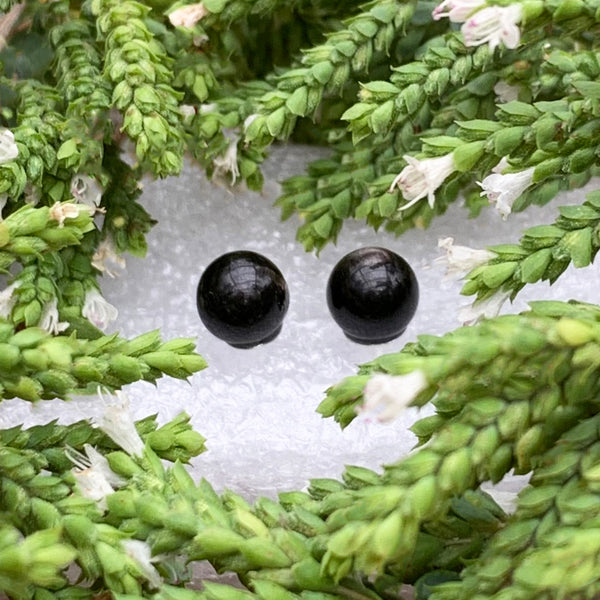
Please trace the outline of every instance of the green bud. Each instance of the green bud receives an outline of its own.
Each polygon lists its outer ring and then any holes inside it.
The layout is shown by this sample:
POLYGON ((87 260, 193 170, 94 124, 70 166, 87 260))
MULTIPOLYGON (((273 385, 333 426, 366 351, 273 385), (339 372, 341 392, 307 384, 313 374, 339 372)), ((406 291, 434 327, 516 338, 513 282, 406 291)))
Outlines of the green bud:
POLYGON ((246 559, 252 564, 262 568, 282 568, 291 566, 292 560, 272 541, 266 538, 258 537, 246 539, 240 544, 239 550, 246 559))
POLYGON ((18 365, 21 359, 21 353, 16 345, 9 343, 0 343, 0 369, 7 371, 11 370, 18 365))
POLYGON ((119 353, 112 356, 109 360, 109 369, 111 373, 117 377, 124 383, 129 383, 140 380, 149 370, 145 364, 136 358, 127 356, 119 353))
POLYGON ((68 373, 55 369, 51 369, 39 372, 36 375, 37 380, 43 385, 46 390, 61 396, 67 394, 72 390, 78 387, 77 381, 68 373))
POLYGON ((76 547, 84 545, 91 545, 95 544, 97 538, 95 524, 88 518, 81 515, 65 515, 62 520, 65 531, 76 547))

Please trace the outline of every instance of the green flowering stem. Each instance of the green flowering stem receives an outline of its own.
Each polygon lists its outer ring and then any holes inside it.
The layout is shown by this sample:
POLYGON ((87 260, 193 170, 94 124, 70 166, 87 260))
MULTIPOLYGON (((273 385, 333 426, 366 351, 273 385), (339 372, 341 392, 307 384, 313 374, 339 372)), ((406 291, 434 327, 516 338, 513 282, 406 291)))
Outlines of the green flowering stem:
POLYGON ((551 284, 555 282, 571 263, 578 268, 589 265, 600 248, 600 192, 592 192, 586 196, 586 201, 580 206, 567 206, 558 208, 560 215, 553 225, 538 225, 525 230, 519 244, 491 246, 487 249, 496 255, 485 264, 474 269, 465 276, 465 284, 460 292, 465 295, 476 295, 476 300, 482 300, 497 292, 509 293, 512 300, 525 285, 539 281, 547 281, 551 284))
POLYGON ((94 226, 90 211, 80 209, 77 216, 66 218, 63 223, 53 217, 53 211, 47 207, 35 208, 27 205, 16 210, 0 223, 0 269, 5 270, 16 261, 21 261, 33 256, 40 256, 45 253, 52 252, 68 246, 78 244, 85 233, 92 230, 94 226))
POLYGON ((59 133, 64 123, 62 112, 62 100, 54 88, 42 84, 35 80, 12 81, 4 78, 1 82, 14 90, 18 94, 17 125, 12 130, 19 153, 16 159, 0 164, 0 193, 7 194, 12 203, 18 201, 26 188, 28 181, 32 186, 31 192, 34 199, 41 191, 53 201, 60 201, 66 199, 64 185, 60 178, 56 178, 57 160, 56 150, 58 145, 59 133), (48 175, 44 181, 44 175, 48 175))
POLYGON ((456 600, 473 597, 491 598, 500 593, 525 599, 539 597, 540 592, 555 595, 563 594, 570 597, 578 593, 598 593, 600 582, 593 566, 599 551, 596 536, 598 530, 594 523, 597 502, 599 441, 598 436, 600 417, 595 415, 572 428, 559 439, 555 447, 547 451, 537 462, 529 486, 520 493, 516 512, 511 517, 502 531, 493 535, 478 559, 466 568, 461 575, 461 581, 440 585, 431 597, 436 600, 456 600))
POLYGON ((98 386, 116 389, 137 380, 154 381, 163 374, 183 380, 207 365, 200 356, 193 352, 194 342, 189 339, 176 339, 163 343, 157 331, 149 332, 131 340, 125 340, 115 335, 99 337, 93 340, 78 339, 71 336, 54 336, 41 329, 33 327, 24 329, 15 333, 12 325, 5 322, 0 324, 0 372, 2 376, 1 398, 17 397, 31 401, 55 398, 65 398, 74 393, 95 393, 98 386))
MULTIPOLYGON (((498 76, 494 71, 488 72, 492 64, 496 65, 493 54, 486 45, 474 48, 465 46, 460 33, 450 33, 438 39, 443 40, 443 45, 433 44, 421 59, 396 68, 388 81, 375 81, 363 84, 357 103, 352 106, 342 115, 342 119, 347 121, 355 143, 370 136, 383 134, 410 118, 415 118, 420 121, 419 113, 428 113, 431 103, 436 103, 452 90, 471 82, 469 89, 485 95, 492 90, 498 76)), ((509 51, 503 59, 503 64, 509 64, 514 61, 514 54, 509 51)))
POLYGON ((124 116, 122 129, 136 144, 136 153, 141 165, 160 177, 179 173, 182 167, 182 158, 184 150, 184 140, 179 105, 182 95, 173 89, 169 59, 164 48, 147 27, 144 20, 150 9, 132 0, 123 1, 111 0, 94 0, 91 4, 92 11, 96 17, 97 32, 105 44, 106 57, 103 71, 106 78, 114 85, 112 103, 124 116))
POLYGON ((74 548, 62 542, 60 528, 54 528, 38 531, 26 537, 22 536, 19 531, 3 523, 0 527, 0 589, 14 598, 27 598, 30 591, 30 586, 40 586, 45 588, 60 587, 67 582, 61 571, 71 562, 75 555, 74 548))
POLYGON ((259 103, 260 112, 245 130, 245 142, 264 148, 275 138, 285 139, 290 136, 297 118, 312 115, 321 102, 324 93, 337 93, 343 88, 353 72, 359 72, 367 69, 375 52, 388 50, 396 31, 406 29, 414 15, 415 5, 394 0, 386 0, 366 5, 364 12, 347 21, 347 29, 331 34, 326 43, 305 52, 302 61, 303 67, 289 70, 278 78, 277 90, 264 96, 259 103))
POLYGON ((104 139, 112 132, 108 119, 112 90, 106 79, 102 77, 102 57, 93 37, 91 25, 82 19, 72 19, 58 25, 48 33, 55 52, 54 72, 57 80, 57 86, 63 96, 68 102, 65 127, 61 132, 62 143, 57 152, 57 156, 60 166, 78 173, 98 172, 102 162, 104 139))
MULTIPOLYGON (((86 444, 93 446, 103 454, 116 450, 118 446, 99 428, 94 426, 86 419, 67 425, 61 425, 55 422, 35 426, 25 429, 21 426, 0 430, 0 446, 40 454, 39 465, 44 469, 56 474, 61 474, 73 468, 73 464, 65 454, 65 448, 69 447, 81 452, 86 444)), ((189 422, 191 418, 185 413, 181 413, 172 420, 163 426, 158 426, 155 414, 135 422, 135 426, 141 438, 161 459, 173 462, 189 463, 190 459, 205 451, 203 436, 193 430, 189 422)))

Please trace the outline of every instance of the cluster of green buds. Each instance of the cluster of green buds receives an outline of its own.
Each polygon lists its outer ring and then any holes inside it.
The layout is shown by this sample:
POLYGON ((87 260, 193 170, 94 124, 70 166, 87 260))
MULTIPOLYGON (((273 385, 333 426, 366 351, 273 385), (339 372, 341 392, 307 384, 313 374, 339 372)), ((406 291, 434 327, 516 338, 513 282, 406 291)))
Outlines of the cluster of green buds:
POLYGON ((135 1, 119 2, 111 0, 95 0, 91 4, 98 32, 104 43, 104 76, 113 84, 112 105, 123 113, 123 123, 121 129, 136 143, 136 154, 140 162, 158 176, 165 176, 179 173, 182 167, 184 142, 179 105, 182 95, 174 90, 171 84, 170 60, 165 49, 148 28, 144 21, 150 9, 135 1))
POLYGON ((124 385, 138 380, 155 381, 163 374, 180 379, 185 379, 206 366, 205 362, 194 350, 194 341, 184 338, 161 342, 158 331, 148 332, 131 340, 120 339, 117 335, 101 336, 93 340, 79 339, 73 336, 57 335, 56 326, 58 315, 54 315, 55 329, 52 333, 39 327, 29 327, 16 332, 13 325, 6 322, 1 323, 0 371, 2 376, 1 398, 18 397, 30 401, 55 398, 66 398, 73 393, 94 393, 99 385, 112 389, 118 389, 124 385))

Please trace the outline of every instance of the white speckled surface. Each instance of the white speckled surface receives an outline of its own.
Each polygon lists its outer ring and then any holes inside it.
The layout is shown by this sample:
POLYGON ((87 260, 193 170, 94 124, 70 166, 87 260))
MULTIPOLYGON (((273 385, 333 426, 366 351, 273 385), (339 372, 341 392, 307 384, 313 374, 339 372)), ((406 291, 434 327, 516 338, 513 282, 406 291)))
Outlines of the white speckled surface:
MULTIPOLYGON (((397 459, 411 448, 415 439, 406 429, 417 413, 411 411, 403 418, 388 426, 355 422, 343 432, 332 420, 324 420, 314 412, 328 386, 355 372, 355 365, 400 348, 419 333, 439 334, 457 327, 458 308, 469 300, 459 295, 460 283, 442 284, 443 272, 430 264, 438 255, 437 238, 452 235, 457 244, 479 247, 494 243, 515 242, 525 226, 553 221, 557 205, 582 201, 583 191, 567 194, 542 209, 534 207, 503 222, 491 208, 475 220, 466 220, 466 212, 457 203, 427 231, 412 231, 397 239, 352 222, 344 229, 337 245, 327 247, 319 257, 306 253, 295 240, 296 218, 281 224, 278 210, 272 207, 282 178, 302 171, 305 162, 323 151, 291 146, 277 148, 265 167, 266 181, 263 193, 231 192, 207 182, 198 166, 189 164, 180 178, 146 183, 142 203, 159 222, 149 235, 150 250, 146 259, 129 258, 126 274, 119 279, 102 281, 104 294, 121 311, 114 329, 129 337, 159 327, 165 339, 181 335, 196 338, 199 352, 209 361, 209 368, 193 377, 189 383, 163 378, 156 387, 143 383, 127 386, 136 418, 158 411, 161 423, 183 410, 192 415, 194 424, 207 438, 208 452, 194 460, 195 474, 205 476, 219 489, 229 487, 250 497, 304 486, 309 477, 338 477, 344 464, 359 464, 372 467, 397 459), (405 257, 414 269, 420 284, 420 304, 416 316, 402 337, 385 345, 362 346, 347 340, 328 314, 324 290, 331 268, 346 252, 365 245, 386 246, 405 257), (274 342, 248 350, 235 349, 208 334, 196 313, 195 292, 202 269, 223 252, 247 248, 264 254, 277 264, 287 279, 291 295, 290 308, 281 334, 274 342)), ((555 298, 599 301, 600 277, 596 266, 581 270, 570 269, 552 289, 546 284, 530 286, 506 312, 523 311, 527 299, 555 298)), ((3 402, 2 421, 8 425, 23 421, 28 424, 41 423, 59 415, 64 423, 99 412, 98 402, 88 398, 67 404, 54 401, 33 406, 17 400, 3 402)))

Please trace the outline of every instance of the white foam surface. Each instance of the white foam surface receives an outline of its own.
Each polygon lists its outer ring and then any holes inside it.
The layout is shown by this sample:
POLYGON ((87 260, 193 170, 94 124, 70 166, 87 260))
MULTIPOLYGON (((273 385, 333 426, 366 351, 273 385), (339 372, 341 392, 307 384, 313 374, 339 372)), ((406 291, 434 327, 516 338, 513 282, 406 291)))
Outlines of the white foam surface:
MULTIPOLYGON (((491 207, 473 221, 458 201, 427 230, 413 230, 398 238, 354 222, 346 224, 336 246, 330 245, 318 256, 306 253, 294 237, 299 221, 294 217, 282 224, 274 204, 282 179, 301 172, 308 161, 324 154, 322 150, 296 146, 276 147, 265 167, 266 182, 262 194, 240 190, 232 192, 207 181, 198 165, 188 164, 180 178, 145 182, 142 203, 159 222, 148 236, 150 248, 146 259, 127 258, 127 272, 119 279, 101 281, 105 297, 119 309, 119 318, 112 328, 129 337, 160 327, 164 339, 180 336, 196 338, 198 350, 208 361, 209 368, 192 377, 189 383, 163 378, 156 387, 143 382, 126 387, 136 419, 157 412, 162 423, 184 410, 191 415, 195 426, 207 439, 208 451, 194 460, 194 475, 207 477, 217 489, 229 488, 251 497, 304 487, 310 477, 338 477, 346 463, 374 467, 397 460, 412 447, 416 438, 406 429, 418 414, 414 410, 390 425, 354 421, 344 432, 332 419, 323 419, 314 412, 328 386, 355 372, 357 365, 398 349, 421 333, 441 334, 458 326, 458 308, 471 300, 459 295, 460 283, 442 283, 443 272, 431 263, 438 255, 437 238, 452 236, 457 244, 476 247, 517 241, 524 227, 554 221, 557 205, 582 202, 584 191, 566 193, 544 208, 533 207, 504 221, 491 207), (385 246, 403 256, 414 268, 421 288, 418 312, 402 337, 382 345, 363 346, 349 341, 328 314, 324 291, 331 268, 346 252, 367 245, 385 246), (273 342, 247 350, 235 349, 209 334, 198 317, 195 299, 197 282, 204 268, 217 256, 236 249, 256 250, 274 261, 287 279, 292 301, 281 333, 273 342)), ((43 423, 57 416, 65 423, 99 413, 98 400, 85 398, 68 403, 53 401, 32 406, 20 400, 4 401, 1 416, 3 425, 43 423)), ((504 312, 523 311, 528 299, 580 299, 597 303, 600 276, 595 266, 580 270, 570 269, 552 288, 545 283, 528 287, 504 312)))

